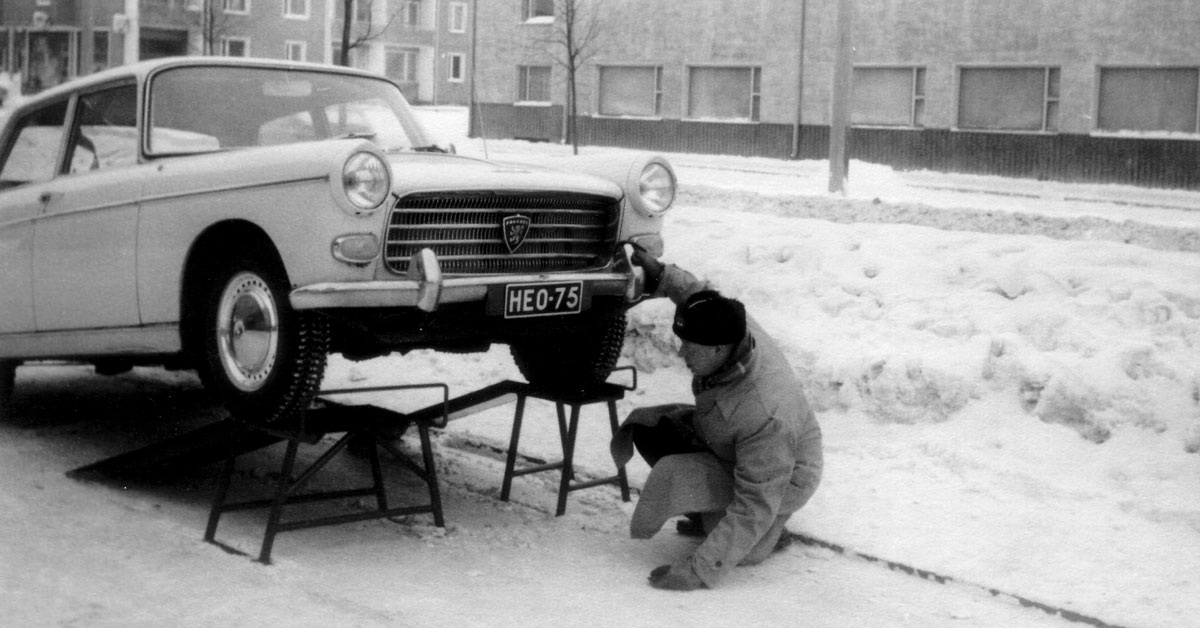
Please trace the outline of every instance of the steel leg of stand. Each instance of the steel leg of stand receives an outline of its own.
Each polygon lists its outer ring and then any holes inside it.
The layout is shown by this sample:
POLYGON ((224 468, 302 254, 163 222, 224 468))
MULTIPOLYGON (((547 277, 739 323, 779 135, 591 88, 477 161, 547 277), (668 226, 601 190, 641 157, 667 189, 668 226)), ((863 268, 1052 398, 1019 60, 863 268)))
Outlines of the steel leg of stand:
POLYGON ((388 510, 388 503, 382 470, 379 452, 379 446, 377 442, 375 434, 368 429, 355 435, 360 438, 364 438, 369 437, 370 441, 369 448, 369 457, 376 496, 377 506, 380 511, 388 510))
POLYGON ((223 466, 223 472, 217 490, 207 524, 204 540, 213 543, 220 518, 227 499, 228 492, 230 488, 235 466, 236 457, 231 455, 226 460, 223 466))
POLYGON ((418 428, 421 443, 424 463, 427 476, 426 480, 428 484, 435 525, 444 529, 445 525, 435 463, 429 431, 429 427, 424 423, 419 423, 418 428))
MULTIPOLYGON (((630 502, 630 491, 625 466, 620 464, 617 468, 618 481, 622 499, 625 502, 630 502)), ((615 436, 619 428, 619 424, 617 414, 616 403, 613 399, 607 402, 611 427, 613 436, 615 436)))
POLYGON ((517 402, 507 456, 500 499, 508 502, 515 469, 520 431, 527 397, 523 394, 519 394, 517 402))
POLYGON ((290 439, 288 444, 275 497, 271 506, 268 523, 259 557, 259 562, 270 565, 270 556, 278 526, 281 518, 283 507, 286 502, 291 486, 291 477, 299 445, 299 439, 290 439))
MULTIPOLYGON (((560 430, 562 435, 563 459, 557 506, 556 516, 562 516, 565 512, 568 495, 571 489, 570 485, 573 478, 573 455, 581 406, 574 403, 571 407, 570 421, 564 432, 560 430)), ((563 403, 556 404, 561 429, 564 421, 564 412, 563 403)))

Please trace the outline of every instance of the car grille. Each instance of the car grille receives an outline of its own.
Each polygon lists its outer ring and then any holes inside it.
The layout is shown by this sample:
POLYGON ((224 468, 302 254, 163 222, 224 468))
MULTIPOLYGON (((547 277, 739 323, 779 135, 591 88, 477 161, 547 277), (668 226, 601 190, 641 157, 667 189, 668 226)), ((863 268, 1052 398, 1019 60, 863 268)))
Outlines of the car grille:
POLYGON ((437 255, 443 274, 497 274, 583 270, 605 266, 615 247, 619 212, 619 201, 605 196, 562 193, 488 193, 419 193, 399 198, 390 216, 386 238, 385 261, 390 270, 399 273, 407 272, 410 257, 426 247, 437 255), (505 243, 501 223, 505 216, 528 217, 530 222, 525 240, 511 253, 505 243))

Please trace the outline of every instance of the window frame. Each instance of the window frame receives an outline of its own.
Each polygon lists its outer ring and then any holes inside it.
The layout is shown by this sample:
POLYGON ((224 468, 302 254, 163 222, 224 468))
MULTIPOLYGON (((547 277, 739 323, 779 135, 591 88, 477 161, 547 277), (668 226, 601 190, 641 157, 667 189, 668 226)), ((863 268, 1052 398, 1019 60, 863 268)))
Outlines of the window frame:
POLYGON ((959 64, 955 66, 955 110, 953 131, 969 132, 1050 135, 1059 133, 1059 104, 1061 97, 1061 81, 1062 69, 1060 65, 1040 64, 1021 64, 959 64), (1040 129, 1018 129, 962 127, 962 76, 964 70, 1043 70, 1042 83, 1041 120, 1040 129))
POLYGON ((628 64, 597 64, 596 77, 596 98, 595 109, 597 117, 624 118, 661 119, 663 115, 664 93, 664 67, 660 64, 644 64, 630 63, 628 64), (653 113, 647 115, 604 113, 602 109, 603 94, 601 77, 605 68, 644 69, 652 70, 654 76, 651 88, 651 97, 653 113))
POLYGON ((461 83, 465 82, 466 66, 466 55, 462 53, 448 53, 448 76, 447 81, 453 83, 461 83), (458 61, 458 76, 455 76, 454 67, 456 58, 458 61))
POLYGON ((1126 136, 1131 134, 1135 136, 1157 136, 1170 135, 1191 137, 1200 135, 1200 65, 1181 64, 1163 65, 1131 64, 1098 64, 1095 68, 1095 83, 1092 117, 1093 123, 1092 134, 1099 136, 1126 136), (1142 130, 1128 129, 1112 130, 1100 128, 1101 117, 1102 79, 1104 70, 1194 70, 1197 75, 1197 102, 1194 114, 1194 131, 1186 132, 1163 130, 1142 130))
POLYGON ((517 65, 518 84, 515 104, 522 106, 549 106, 553 105, 552 94, 553 65, 517 65), (531 69, 544 69, 546 72, 546 100, 534 100, 526 98, 529 94, 528 92, 530 75, 531 69))
MULTIPOLYGON (((901 129, 905 128, 918 129, 925 127, 923 120, 925 110, 926 86, 928 71, 927 66, 908 64, 853 64, 852 73, 857 70, 910 70, 908 123, 904 124, 889 124, 877 122, 850 123, 855 127, 901 129)), ((853 108, 850 116, 853 118, 853 108)))
POLYGON ((251 11, 251 0, 223 0, 222 5, 222 9, 223 13, 237 15, 248 15, 251 11), (241 8, 231 8, 231 5, 241 3, 241 8))
POLYGON ((249 58, 251 55, 250 51, 251 41, 249 37, 224 36, 220 38, 222 56, 238 58, 249 58), (229 44, 233 42, 242 43, 244 51, 242 55, 233 55, 229 54, 229 44))
MULTIPOLYGON (((59 166, 56 176, 77 176, 86 172, 74 173, 69 171, 76 151, 81 145, 80 138, 83 131, 80 117, 83 115, 83 101, 96 95, 122 89, 133 89, 133 116, 134 122, 132 126, 134 130, 133 162, 115 166, 115 168, 126 168, 135 166, 141 162, 141 135, 139 122, 140 108, 137 80, 130 78, 123 78, 113 81, 104 83, 79 92, 72 96, 68 114, 65 143, 60 147, 59 166)), ((102 167, 101 170, 108 170, 114 167, 102 167)))
POLYGON ((415 84, 419 83, 419 75, 420 49, 408 46, 388 45, 384 52, 384 73, 388 78, 401 84, 415 84), (406 74, 411 74, 411 78, 402 78, 394 76, 389 73, 389 57, 393 54, 401 54, 406 60, 404 67, 406 74))
POLYGON ((311 18, 311 0, 298 0, 303 3, 303 13, 296 13, 291 11, 292 3, 297 1, 297 0, 283 0, 283 17, 288 19, 307 20, 311 18))
POLYGON ((522 0, 521 11, 521 21, 525 23, 552 23, 556 18, 554 0, 522 0), (549 13, 537 13, 541 2, 549 2, 549 13))
POLYGON ((683 115, 683 121, 728 123, 739 124, 761 124, 761 95, 762 73, 763 66, 759 64, 715 64, 700 63, 685 65, 683 115), (748 95, 750 118, 716 118, 692 115, 692 104, 691 88, 693 81, 693 72, 698 69, 725 69, 748 70, 750 75, 748 95))
POLYGON ((398 12, 398 21, 401 26, 411 28, 419 27, 421 24, 422 3, 418 0, 401 0, 401 6, 398 12))
POLYGON ((308 42, 303 40, 285 40, 284 44, 285 48, 285 58, 289 61, 306 62, 308 59, 307 50, 308 42), (293 47, 299 47, 300 58, 293 58, 292 55, 293 47))
POLYGON ((449 2, 448 32, 453 33, 466 33, 469 20, 469 5, 465 2, 449 2))

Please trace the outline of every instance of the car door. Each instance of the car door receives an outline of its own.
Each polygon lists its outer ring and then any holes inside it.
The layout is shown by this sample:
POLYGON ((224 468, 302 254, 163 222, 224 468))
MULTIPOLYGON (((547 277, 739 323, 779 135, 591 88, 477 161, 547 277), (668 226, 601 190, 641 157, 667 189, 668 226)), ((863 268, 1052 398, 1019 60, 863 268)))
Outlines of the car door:
POLYGON ((46 185, 42 213, 35 223, 33 265, 34 312, 38 331, 131 326, 139 324, 136 276, 137 203, 145 174, 138 164, 136 84, 131 82, 107 86, 78 95, 68 134, 62 174, 46 185))
POLYGON ((4 156, 0 169, 0 333, 29 332, 35 329, 33 298, 33 244, 34 222, 41 214, 49 193, 48 184, 54 177, 66 129, 67 99, 45 105, 15 120, 4 146, 0 147, 4 156))

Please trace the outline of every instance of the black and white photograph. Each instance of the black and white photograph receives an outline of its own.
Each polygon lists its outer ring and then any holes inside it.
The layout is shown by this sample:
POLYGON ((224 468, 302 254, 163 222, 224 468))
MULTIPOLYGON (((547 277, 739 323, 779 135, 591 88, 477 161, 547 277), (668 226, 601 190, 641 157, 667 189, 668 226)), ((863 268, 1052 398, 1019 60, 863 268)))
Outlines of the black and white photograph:
POLYGON ((525 628, 693 626, 987 628, 1160 628, 1200 624, 1200 2, 1186 0, 67 0, 0 0, 0 626, 19 628, 525 628))

